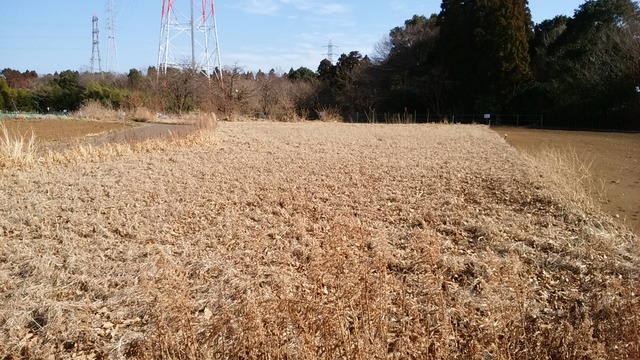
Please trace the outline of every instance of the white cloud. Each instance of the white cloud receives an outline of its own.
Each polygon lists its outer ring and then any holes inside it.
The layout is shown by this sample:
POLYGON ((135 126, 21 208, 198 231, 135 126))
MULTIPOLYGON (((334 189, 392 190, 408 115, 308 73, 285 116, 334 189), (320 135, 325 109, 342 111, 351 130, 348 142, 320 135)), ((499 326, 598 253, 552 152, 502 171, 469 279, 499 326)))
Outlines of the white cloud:
POLYGON ((341 3, 325 3, 319 0, 244 0, 238 7, 244 11, 252 14, 275 15, 284 10, 285 7, 289 7, 299 11, 307 12, 324 15, 341 14, 348 13, 350 10, 349 6, 341 3))
POLYGON ((347 13, 349 12, 349 8, 345 5, 341 4, 334 3, 330 4, 324 4, 319 6, 319 13, 324 15, 335 14, 342 14, 347 13))
POLYGON ((244 11, 255 14, 272 15, 276 14, 279 8, 278 4, 271 0, 249 0, 244 2, 241 6, 244 11))
POLYGON ((308 10, 312 8, 312 2, 308 0, 280 0, 283 4, 287 5, 291 5, 300 10, 308 10))
POLYGON ((314 0, 280 0, 282 4, 287 5, 291 5, 296 9, 301 11, 305 11, 322 14, 324 15, 331 14, 347 13, 349 10, 348 6, 343 4, 337 3, 326 3, 322 1, 314 0))

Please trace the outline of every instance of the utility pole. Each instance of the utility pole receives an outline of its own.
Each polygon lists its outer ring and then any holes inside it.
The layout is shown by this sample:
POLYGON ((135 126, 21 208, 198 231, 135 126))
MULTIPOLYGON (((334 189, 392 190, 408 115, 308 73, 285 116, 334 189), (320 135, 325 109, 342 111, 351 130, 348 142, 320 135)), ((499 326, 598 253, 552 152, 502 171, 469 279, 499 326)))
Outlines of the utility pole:
POLYGON ((209 77, 214 76, 222 83, 222 69, 214 0, 187 1, 171 0, 163 0, 158 57, 158 75, 165 75, 169 68, 184 70, 189 69, 203 74, 209 77), (184 53, 186 48, 190 49, 189 53, 184 53))
POLYGON ((90 62, 90 72, 94 73, 98 72, 102 72, 99 45, 99 33, 98 18, 94 12, 92 19, 92 54, 90 62), (96 69, 96 62, 97 64, 97 72, 96 69))
POLYGON ((106 66, 106 71, 115 73, 119 72, 118 59, 116 41, 116 9, 115 0, 107 0, 107 7, 106 11, 107 17, 107 30, 108 36, 106 66))

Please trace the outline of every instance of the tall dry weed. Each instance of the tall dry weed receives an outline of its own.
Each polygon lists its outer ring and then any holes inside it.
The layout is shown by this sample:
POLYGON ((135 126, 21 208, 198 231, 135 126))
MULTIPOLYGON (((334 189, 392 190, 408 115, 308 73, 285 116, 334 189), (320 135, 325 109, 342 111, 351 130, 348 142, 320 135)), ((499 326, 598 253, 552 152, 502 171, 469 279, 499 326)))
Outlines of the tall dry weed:
POLYGON ((339 109, 338 109, 334 107, 322 107, 324 108, 317 109, 315 110, 318 115, 320 120, 326 122, 343 122, 344 119, 340 113, 339 109))
POLYGON ((5 167, 21 167, 33 163, 36 155, 36 147, 35 136, 33 131, 23 134, 12 134, 2 122, 0 122, 0 130, 1 134, 0 139, 0 168, 5 167))
POLYGON ((555 194, 564 198, 586 209, 594 209, 597 205, 598 189, 591 172, 591 162, 582 160, 575 149, 554 149, 550 148, 538 152, 534 155, 529 157, 533 162, 534 166, 543 173, 544 180, 550 183, 550 188, 555 190, 555 194))
POLYGON ((218 126, 218 122, 217 117, 215 113, 199 113, 196 118, 196 124, 197 128, 201 131, 208 132, 214 132, 218 126))

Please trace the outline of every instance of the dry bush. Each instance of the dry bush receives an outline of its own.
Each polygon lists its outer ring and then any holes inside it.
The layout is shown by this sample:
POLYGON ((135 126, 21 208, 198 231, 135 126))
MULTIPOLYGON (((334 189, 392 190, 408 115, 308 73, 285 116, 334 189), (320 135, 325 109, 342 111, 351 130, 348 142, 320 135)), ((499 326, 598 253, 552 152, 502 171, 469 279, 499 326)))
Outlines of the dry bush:
POLYGON ((324 122, 343 122, 343 118, 341 114, 339 109, 334 107, 322 107, 324 108, 317 109, 315 110, 318 115, 320 120, 324 122))
POLYGON ((144 107, 136 107, 128 114, 128 118, 132 120, 132 121, 141 122, 149 122, 154 120, 158 118, 158 116, 150 111, 150 110, 144 107))
POLYGON ((2 122, 0 122, 0 168, 9 167, 22 167, 31 164, 34 160, 36 151, 35 136, 33 132, 22 134, 12 134, 2 122))
POLYGON ((639 239, 594 209, 587 211, 559 196, 541 168, 535 168, 487 127, 452 125, 362 125, 314 123, 293 124, 265 123, 220 123, 215 145, 103 158, 103 162, 81 161, 4 174, 0 181, 5 196, 0 197, 0 288, 4 296, 0 301, 0 354, 16 358, 76 357, 156 359, 288 358, 575 359, 632 359, 640 356, 639 239))
POLYGON ((90 101, 83 104, 80 109, 73 113, 72 116, 81 119, 97 121, 124 121, 126 116, 124 112, 115 110, 111 108, 105 106, 98 101, 90 101))

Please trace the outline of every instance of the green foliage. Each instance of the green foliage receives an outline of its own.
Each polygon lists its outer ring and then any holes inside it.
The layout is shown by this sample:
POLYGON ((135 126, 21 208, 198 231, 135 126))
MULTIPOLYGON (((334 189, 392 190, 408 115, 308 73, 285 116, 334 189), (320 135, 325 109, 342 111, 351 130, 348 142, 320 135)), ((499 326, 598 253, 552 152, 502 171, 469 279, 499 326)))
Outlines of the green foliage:
POLYGON ((130 70, 127 76, 127 84, 130 89, 138 90, 143 88, 145 79, 145 77, 142 73, 142 72, 136 69, 130 69, 130 70))
POLYGON ((36 110, 34 104, 32 96, 30 92, 24 89, 15 89, 12 91, 13 99, 13 105, 15 111, 24 112, 31 112, 36 110))
POLYGON ((9 87, 5 79, 4 78, 0 78, 0 111, 7 111, 8 109, 9 87))
POLYGON ((447 88, 447 84, 443 80, 443 67, 437 63, 438 56, 437 47, 439 36, 439 28, 437 24, 437 17, 434 13, 429 19, 423 16, 414 15, 412 19, 405 21, 404 27, 396 27, 390 31, 388 40, 382 44, 379 50, 384 57, 380 62, 380 72, 373 77, 380 79, 387 79, 378 84, 389 95, 382 104, 377 105, 393 112, 402 112, 409 102, 414 110, 423 112, 440 111, 444 108, 444 92, 447 88))
POLYGON ((11 88, 8 83, 4 78, 0 78, 0 110, 5 111, 14 111, 23 112, 34 111, 34 105, 31 93, 24 89, 18 88, 11 88))
POLYGON ((364 94, 363 90, 371 92, 370 88, 366 90, 362 88, 362 81, 366 74, 366 70, 371 66, 371 62, 368 57, 364 57, 357 51, 351 51, 349 54, 343 53, 334 66, 328 59, 322 60, 317 71, 320 82, 318 92, 318 105, 323 107, 332 106, 337 106, 348 112, 355 111, 359 107, 364 94))
POLYGON ((320 63, 317 70, 317 74, 319 79, 323 81, 331 81, 331 80, 335 75, 335 68, 331 62, 331 61, 327 59, 323 59, 320 63))
POLYGON ((640 51, 637 38, 640 38, 640 12, 637 4, 629 0, 588 0, 576 12, 573 18, 558 18, 542 23, 536 27, 536 36, 533 42, 533 53, 537 79, 536 87, 533 98, 537 99, 540 106, 545 109, 581 109, 588 108, 591 115, 605 118, 607 113, 625 111, 636 111, 636 118, 640 113, 637 94, 634 88, 640 83, 638 62, 640 51))
POLYGON ((83 102, 92 101, 96 101, 106 107, 116 109, 120 108, 126 95, 126 91, 118 88, 104 85, 92 80, 83 92, 82 96, 83 102))
POLYGON ((79 81, 79 73, 76 71, 67 70, 55 76, 46 84, 41 86, 36 90, 34 95, 39 109, 51 111, 74 111, 78 109, 82 102, 82 95, 84 90, 79 81))
POLYGON ((312 70, 305 67, 301 67, 296 70, 295 71, 292 67, 290 70, 288 74, 287 75, 288 78, 292 80, 302 80, 311 82, 312 81, 316 80, 316 75, 312 70))

